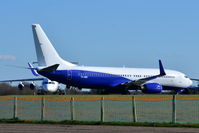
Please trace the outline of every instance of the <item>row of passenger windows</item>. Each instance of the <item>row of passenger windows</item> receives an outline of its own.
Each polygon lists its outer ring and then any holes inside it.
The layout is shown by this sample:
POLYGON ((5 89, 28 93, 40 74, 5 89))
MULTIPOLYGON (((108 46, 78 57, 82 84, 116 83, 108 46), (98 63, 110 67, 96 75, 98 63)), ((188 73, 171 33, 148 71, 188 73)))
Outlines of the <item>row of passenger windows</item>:
MULTIPOLYGON (((79 73, 78 76, 86 76, 101 77, 114 77, 118 76, 127 77, 140 77, 145 78, 155 76, 153 75, 136 75, 122 74, 112 74, 98 73, 79 73)), ((176 78, 173 76, 162 76, 159 78, 176 78)))

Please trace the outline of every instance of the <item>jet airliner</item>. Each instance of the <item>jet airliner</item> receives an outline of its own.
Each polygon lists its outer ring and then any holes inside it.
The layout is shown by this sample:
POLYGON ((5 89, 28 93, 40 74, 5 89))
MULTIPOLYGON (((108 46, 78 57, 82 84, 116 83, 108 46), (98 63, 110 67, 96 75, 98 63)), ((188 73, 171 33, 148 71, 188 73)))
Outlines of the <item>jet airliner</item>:
MULTIPOLYGON (((23 90, 24 88, 24 84, 23 82, 31 81, 31 84, 30 82, 29 87, 30 89, 36 91, 33 93, 40 94, 47 94, 48 92, 54 94, 58 93, 59 94, 64 94, 63 90, 60 90, 59 85, 59 83, 55 81, 52 81, 47 78, 25 78, 27 79, 22 79, 6 80, 0 81, 1 82, 8 82, 10 83, 15 82, 19 82, 18 86, 19 90, 23 90), (35 81, 42 81, 42 83, 41 87, 38 87, 35 83, 35 81)), ((29 63, 28 64, 29 66, 30 67, 26 68, 31 70, 33 75, 36 76, 40 76, 35 70, 31 64, 29 63)))
POLYGON ((22 79, 6 80, 0 81, 1 82, 6 82, 10 83, 15 82, 19 82, 18 86, 19 90, 23 90, 24 88, 24 83, 22 82, 32 81, 29 85, 29 87, 30 89, 35 91, 36 94, 47 94, 48 92, 54 94, 54 93, 58 93, 61 94, 62 92, 63 91, 59 90, 59 86, 58 82, 49 80, 50 79, 44 78, 31 78, 29 79, 22 79), (38 87, 35 83, 35 81, 42 81, 41 87, 38 87))
POLYGON ((116 91, 123 93, 128 93, 128 90, 140 90, 145 93, 161 93, 163 89, 168 90, 173 90, 176 92, 181 92, 188 88, 188 87, 192 85, 192 81, 183 73, 175 70, 164 69, 161 60, 159 60, 159 69, 139 68, 127 68, 121 67, 123 68, 111 67, 99 67, 79 66, 70 62, 63 60, 59 55, 53 46, 43 30, 39 24, 33 24, 32 26, 34 42, 35 42, 35 46, 38 63, 39 66, 35 69, 39 74, 51 80, 61 83, 65 84, 68 88, 71 86, 81 88, 86 88, 102 90, 108 93, 116 91))

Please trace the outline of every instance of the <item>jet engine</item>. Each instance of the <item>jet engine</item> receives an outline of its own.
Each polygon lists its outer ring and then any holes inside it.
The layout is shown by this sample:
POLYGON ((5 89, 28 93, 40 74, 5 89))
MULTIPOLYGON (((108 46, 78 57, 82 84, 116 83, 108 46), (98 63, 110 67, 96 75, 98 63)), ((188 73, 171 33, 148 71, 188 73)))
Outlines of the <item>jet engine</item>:
POLYGON ((18 86, 19 90, 23 90, 24 86, 24 84, 22 82, 18 84, 18 86))
POLYGON ((29 87, 30 87, 31 90, 34 90, 36 87, 35 83, 32 82, 29 87))
POLYGON ((144 84, 142 91, 144 93, 151 93, 149 94, 157 93, 161 93, 163 88, 162 85, 161 85, 157 83, 146 83, 148 84, 144 84))

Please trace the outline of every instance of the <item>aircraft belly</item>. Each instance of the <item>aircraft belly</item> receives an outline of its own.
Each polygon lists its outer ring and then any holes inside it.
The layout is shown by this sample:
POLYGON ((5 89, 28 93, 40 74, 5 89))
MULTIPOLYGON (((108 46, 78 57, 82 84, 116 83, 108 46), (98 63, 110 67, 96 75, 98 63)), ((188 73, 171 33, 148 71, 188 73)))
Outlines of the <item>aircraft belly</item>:
POLYGON ((83 88, 97 88, 95 89, 100 88, 98 89, 105 88, 113 88, 119 84, 129 81, 129 80, 123 77, 117 76, 112 76, 114 77, 108 76, 96 76, 82 75, 78 74, 73 71, 73 74, 71 82, 72 85, 75 86, 83 88))

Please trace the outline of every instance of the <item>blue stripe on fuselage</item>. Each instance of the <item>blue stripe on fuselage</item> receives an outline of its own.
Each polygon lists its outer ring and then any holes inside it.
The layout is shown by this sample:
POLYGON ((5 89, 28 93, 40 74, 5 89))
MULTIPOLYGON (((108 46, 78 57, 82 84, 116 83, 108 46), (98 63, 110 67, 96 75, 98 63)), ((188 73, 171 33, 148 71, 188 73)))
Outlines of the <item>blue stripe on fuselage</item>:
POLYGON ((128 79, 121 76, 111 74, 107 73, 96 72, 92 71, 78 70, 56 70, 58 71, 50 72, 40 72, 38 73, 52 80, 58 81, 58 82, 72 86, 83 88, 97 88, 95 89, 102 88, 113 88, 120 84, 131 81, 131 80, 128 79))
MULTIPOLYGON (((114 88, 123 83, 128 82, 133 80, 130 80, 121 76, 105 73, 91 71, 79 70, 56 70, 58 71, 50 72, 40 72, 38 73, 50 79, 51 80, 68 85, 83 88, 90 88, 101 89, 114 88), (70 74, 72 75, 69 75, 70 74)), ((180 90, 185 88, 170 87, 168 86, 163 86, 163 89, 166 90, 180 90)), ((127 89, 137 89, 136 86, 135 87, 129 88, 127 89)))

